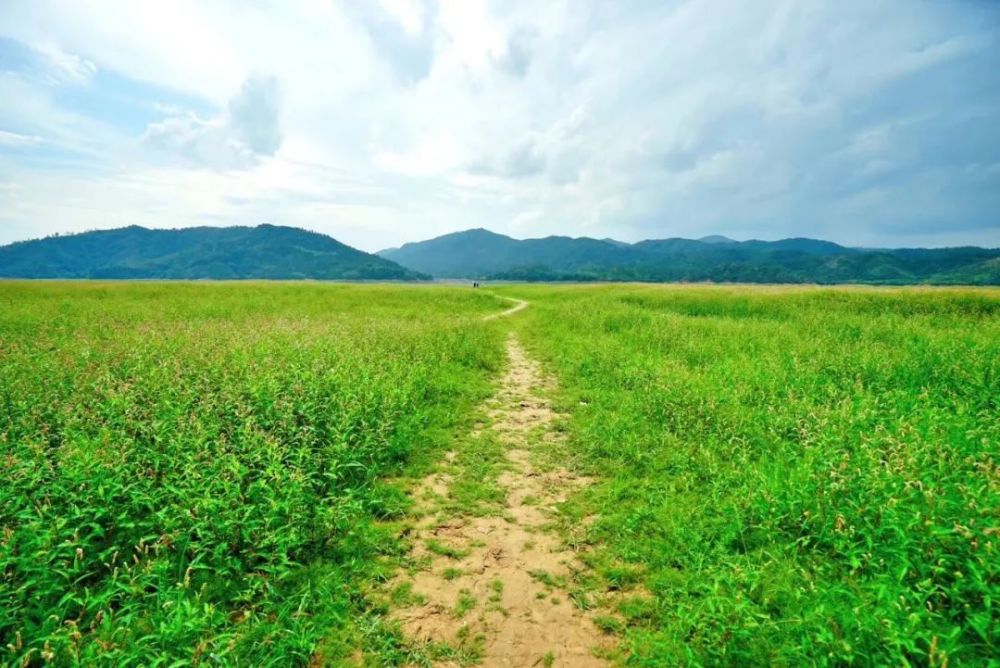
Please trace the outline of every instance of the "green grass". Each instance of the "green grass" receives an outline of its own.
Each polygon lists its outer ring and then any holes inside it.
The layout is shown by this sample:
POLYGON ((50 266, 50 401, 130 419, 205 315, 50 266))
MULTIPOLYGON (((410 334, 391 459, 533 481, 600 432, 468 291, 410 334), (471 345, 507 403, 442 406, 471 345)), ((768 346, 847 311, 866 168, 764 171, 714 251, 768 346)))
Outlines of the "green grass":
POLYGON ((406 607, 416 605, 421 605, 426 602, 426 598, 412 591, 412 582, 401 582, 392 588, 390 595, 390 600, 394 605, 406 607))
MULTIPOLYGON (((505 495, 503 489, 495 484, 495 478, 506 462, 504 445, 490 432, 484 432, 476 435, 468 434, 456 442, 460 447, 454 448, 453 459, 445 468, 452 478, 449 488, 449 498, 439 503, 439 511, 452 516, 472 515, 477 516, 493 515, 501 510, 505 495)), ((470 417, 486 419, 478 412, 472 412, 470 417)))
POLYGON ((514 286, 497 291, 533 302, 515 322, 527 346, 561 381, 557 400, 571 415, 567 448, 597 482, 567 505, 578 516, 598 514, 586 537, 595 549, 585 554, 610 589, 628 592, 617 606, 625 621, 624 646, 630 665, 944 665, 979 665, 1000 654, 1000 467, 1000 292, 984 290, 912 290, 643 286, 514 286))
POLYGON ((434 539, 426 541, 426 548, 432 553, 452 559, 459 560, 467 556, 471 551, 467 549, 448 545, 434 539))
MULTIPOLYGON (((1000 292, 995 290, 633 286, 506 286, 496 292, 531 300, 531 307, 508 320, 479 320, 510 305, 484 291, 434 286, 353 286, 301 283, 0 283, 0 665, 184 665, 202 662, 263 666, 343 663, 361 651, 373 665, 425 665, 434 658, 472 665, 482 656, 484 638, 465 638, 460 648, 411 645, 385 617, 385 606, 417 602, 406 587, 389 592, 388 602, 367 595, 408 559, 401 527, 408 515, 407 488, 434 466, 451 474, 450 498, 438 503, 443 514, 496 514, 504 497, 490 481, 504 466, 503 444, 487 432, 469 436, 503 364, 504 329, 516 327, 525 345, 560 382, 553 397, 568 439, 550 444, 546 458, 590 475, 595 483, 559 506, 567 540, 595 570, 564 578, 533 571, 551 596, 594 611, 599 629, 622 639, 621 658, 630 665, 982 665, 1000 653, 1000 404, 1000 292)), ((464 553, 439 542, 428 549, 458 559, 464 553)), ((465 615, 475 606, 467 594, 454 611, 465 615)), ((497 605, 502 589, 495 584, 484 606, 497 605)))
POLYGON ((548 588, 565 588, 567 585, 566 577, 562 576, 554 576, 547 571, 538 569, 539 570, 529 570, 528 573, 531 577, 548 588))
POLYGON ((177 665, 203 661, 248 665, 305 665, 313 655, 332 663, 362 647, 392 664, 412 658, 359 592, 379 574, 377 555, 397 554, 402 546, 386 521, 406 511, 406 495, 384 480, 421 470, 438 456, 474 405, 485 397, 502 361, 502 332, 480 321, 481 315, 506 309, 506 302, 467 289, 260 283, 156 284, 2 282, 0 294, 0 666, 51 658, 59 665, 177 665))
POLYGON ((471 593, 468 589, 462 589, 460 592, 453 611, 453 615, 457 618, 462 618, 476 606, 477 602, 476 598, 471 593))
POLYGON ((606 615, 598 615, 593 620, 595 625, 603 632, 609 634, 614 634, 621 633, 623 629, 622 621, 615 617, 606 615))

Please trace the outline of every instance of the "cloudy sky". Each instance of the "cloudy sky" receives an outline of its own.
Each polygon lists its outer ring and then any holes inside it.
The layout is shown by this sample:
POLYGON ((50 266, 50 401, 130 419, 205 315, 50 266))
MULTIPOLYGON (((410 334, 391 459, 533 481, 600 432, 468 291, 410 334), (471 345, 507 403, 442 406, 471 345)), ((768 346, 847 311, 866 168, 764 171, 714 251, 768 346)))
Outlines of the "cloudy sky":
POLYGON ((50 234, 137 224, 152 227, 276 223, 315 229, 369 251, 478 225, 519 237, 555 234, 638 239, 723 234, 739 238, 821 237, 852 245, 1000 245, 1000 3, 989 0, 759 0, 519 1, 441 0, 149 0, 2 0, 0 12, 0 243, 50 234))

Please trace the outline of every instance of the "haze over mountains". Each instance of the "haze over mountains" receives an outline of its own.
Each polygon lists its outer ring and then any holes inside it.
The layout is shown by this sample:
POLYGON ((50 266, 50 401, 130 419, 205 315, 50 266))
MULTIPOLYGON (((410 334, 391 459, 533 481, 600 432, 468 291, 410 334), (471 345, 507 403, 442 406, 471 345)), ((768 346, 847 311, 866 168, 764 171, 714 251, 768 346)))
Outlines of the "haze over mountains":
POLYGON ((0 247, 0 277, 12 278, 415 280, 435 278, 528 281, 702 281, 763 283, 1000 284, 1000 249, 965 247, 933 249, 858 249, 809 238, 737 241, 716 235, 693 239, 673 238, 646 240, 631 244, 611 239, 573 238, 562 236, 519 240, 483 229, 472 229, 369 254, 343 244, 328 236, 296 228, 268 225, 253 227, 201 227, 157 231, 136 226, 28 241, 0 247))
POLYGON ((482 229, 473 229, 382 251, 378 254, 410 269, 441 278, 473 278, 530 281, 563 280, 764 282, 785 283, 859 283, 892 284, 927 283, 954 284, 1000 284, 1000 250, 969 247, 933 249, 856 249, 821 240, 795 238, 776 241, 737 241, 715 235, 696 240, 676 238, 643 241, 632 244, 608 239, 572 238, 559 236, 519 240, 482 229))

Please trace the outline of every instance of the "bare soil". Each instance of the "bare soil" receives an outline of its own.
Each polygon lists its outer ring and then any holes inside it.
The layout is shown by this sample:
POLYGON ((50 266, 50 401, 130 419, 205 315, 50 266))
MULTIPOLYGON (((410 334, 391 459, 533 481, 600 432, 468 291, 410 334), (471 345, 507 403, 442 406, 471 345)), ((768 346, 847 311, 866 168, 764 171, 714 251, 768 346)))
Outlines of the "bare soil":
POLYGON ((557 505, 588 480, 565 469, 540 466, 536 451, 559 437, 552 424, 558 417, 542 394, 552 385, 512 334, 507 343, 509 365, 497 393, 487 402, 484 430, 491 430, 505 447, 506 469, 495 481, 506 497, 497 516, 478 517, 461 513, 441 513, 433 500, 448 499, 451 477, 436 472, 424 479, 415 492, 419 512, 426 511, 413 530, 413 561, 427 567, 399 577, 397 584, 409 583, 411 595, 393 614, 411 639, 466 649, 461 660, 453 657, 435 664, 441 666, 461 665, 470 657, 485 666, 607 666, 598 656, 606 652, 612 642, 594 625, 591 613, 575 603, 565 588, 584 567, 551 527, 557 505))

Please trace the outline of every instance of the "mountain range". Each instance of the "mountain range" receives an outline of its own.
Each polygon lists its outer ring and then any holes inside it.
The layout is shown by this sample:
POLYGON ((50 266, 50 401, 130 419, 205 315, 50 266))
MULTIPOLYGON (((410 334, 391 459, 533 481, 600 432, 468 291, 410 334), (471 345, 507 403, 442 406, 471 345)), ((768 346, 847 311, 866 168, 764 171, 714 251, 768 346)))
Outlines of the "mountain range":
POLYGON ((776 241, 736 241, 716 234, 696 240, 679 238, 647 240, 631 244, 610 239, 574 238, 559 236, 520 240, 481 229, 473 229, 381 251, 377 254, 410 269, 439 278, 470 278, 523 281, 703 281, 764 283, 977 284, 1000 285, 1000 248, 959 247, 932 249, 866 249, 845 247, 832 242, 805 238, 793 238, 776 241))
POLYGON ((776 241, 737 241, 717 234, 698 239, 668 238, 628 243, 611 239, 575 238, 560 236, 519 240, 483 229, 472 229, 369 254, 346 245, 330 237, 302 229, 264 224, 253 227, 201 227, 170 230, 151 229, 135 226, 20 242, 0 247, 0 278, 412 280, 439 278, 526 281, 696 281, 774 283, 964 284, 1000 285, 1000 248, 963 247, 932 249, 874 249, 852 248, 817 239, 793 238, 776 241))
POLYGON ((417 280, 429 277, 377 256, 353 248, 325 235, 296 228, 263 224, 255 227, 200 227, 170 230, 150 229, 134 226, 104 231, 96 231, 15 243, 0 248, 0 277, 15 278, 162 279, 306 279, 329 280, 417 280))

